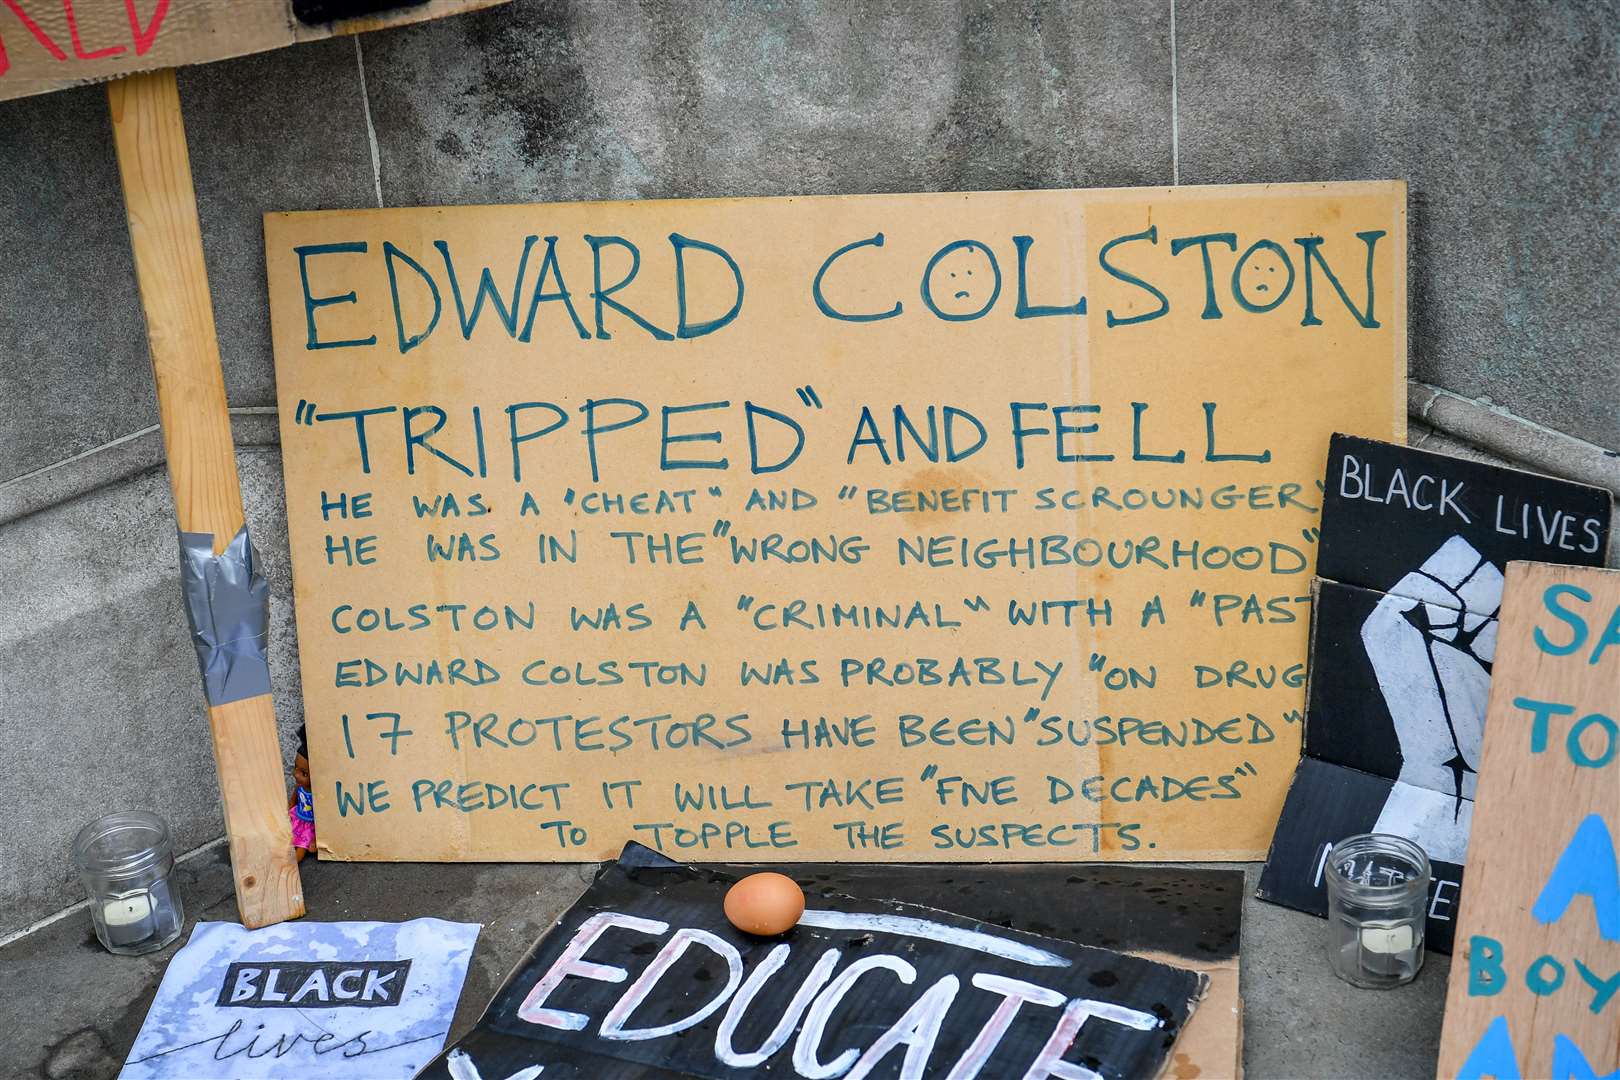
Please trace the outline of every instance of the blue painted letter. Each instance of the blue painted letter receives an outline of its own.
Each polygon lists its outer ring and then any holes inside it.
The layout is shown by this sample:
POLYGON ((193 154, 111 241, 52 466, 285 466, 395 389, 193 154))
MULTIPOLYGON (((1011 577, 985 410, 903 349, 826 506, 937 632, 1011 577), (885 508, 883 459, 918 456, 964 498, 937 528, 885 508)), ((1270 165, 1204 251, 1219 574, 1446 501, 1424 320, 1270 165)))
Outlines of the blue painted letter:
POLYGON ((1620 870, 1611 833, 1601 814, 1588 814, 1577 828, 1548 878, 1532 909, 1532 916, 1544 925, 1559 921, 1577 894, 1591 897, 1600 934, 1605 941, 1620 941, 1620 870))
POLYGON ((700 337, 718 330, 735 319, 740 311, 744 295, 743 276, 737 263, 725 250, 711 243, 686 237, 672 232, 669 237, 675 254, 678 313, 677 337, 684 339, 700 337), (735 299, 728 311, 718 317, 694 324, 688 322, 684 253, 687 248, 696 248, 719 256, 730 270, 735 282, 735 299))
POLYGON ((1511 1036, 1505 1016, 1498 1016, 1491 1022, 1459 1070, 1457 1080, 1523 1080, 1519 1069, 1511 1036))
POLYGON ((368 245, 364 242, 342 243, 294 247, 294 251, 298 257, 308 335, 306 349, 313 350, 357 346, 376 345, 377 339, 374 334, 367 338, 323 342, 318 339, 314 312, 320 307, 333 304, 358 302, 356 291, 324 297, 313 297, 310 292, 307 262, 311 255, 343 253, 366 253, 368 245))

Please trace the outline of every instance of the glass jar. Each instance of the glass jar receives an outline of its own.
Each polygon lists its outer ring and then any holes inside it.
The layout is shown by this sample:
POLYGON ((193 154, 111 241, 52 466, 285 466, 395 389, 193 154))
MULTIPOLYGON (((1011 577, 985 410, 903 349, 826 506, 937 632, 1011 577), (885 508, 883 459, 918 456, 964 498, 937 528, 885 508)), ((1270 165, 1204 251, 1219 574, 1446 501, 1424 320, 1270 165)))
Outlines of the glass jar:
POLYGON ((1406 838, 1389 834, 1360 834, 1335 843, 1327 858, 1326 881, 1329 899, 1329 947, 1331 964, 1336 975, 1359 988, 1391 988, 1414 980, 1422 966, 1425 920, 1431 869, 1424 849, 1406 838))
POLYGON ((97 937, 106 949, 116 954, 137 955, 157 950, 173 942, 180 934, 184 920, 181 898, 170 877, 174 864, 171 836, 164 820, 152 812, 137 810, 106 815, 81 828, 73 844, 73 858, 89 898, 89 905, 97 937))

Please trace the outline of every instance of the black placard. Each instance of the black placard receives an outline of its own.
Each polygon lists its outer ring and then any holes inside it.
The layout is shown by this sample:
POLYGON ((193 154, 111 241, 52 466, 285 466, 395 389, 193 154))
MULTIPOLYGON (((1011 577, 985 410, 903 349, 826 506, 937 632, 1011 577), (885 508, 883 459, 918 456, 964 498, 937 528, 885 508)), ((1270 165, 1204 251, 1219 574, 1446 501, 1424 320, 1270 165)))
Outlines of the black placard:
POLYGON ((428 0, 292 0, 293 13, 298 22, 308 25, 318 25, 342 19, 357 18, 402 8, 424 5, 428 0))
MULTIPOLYGON (((1610 494, 1602 489, 1359 437, 1335 434, 1330 441, 1317 568, 1320 577, 1385 592, 1398 592, 1400 583, 1456 538, 1496 567, 1495 602, 1482 604, 1493 612, 1500 600, 1500 576, 1510 559, 1601 566, 1605 559, 1611 510, 1610 494)), ((1431 582, 1423 599, 1441 599, 1443 582, 1431 582)), ((1465 561, 1466 553, 1458 549, 1456 561, 1465 561)))
POLYGON ((1611 510, 1609 494, 1601 489, 1342 434, 1330 440, 1314 598, 1303 759, 1286 799, 1258 891, 1261 898, 1321 915, 1328 908, 1321 875, 1326 850, 1336 841, 1361 832, 1391 832, 1411 838, 1427 850, 1434 872, 1427 932, 1428 947, 1449 953, 1468 837, 1506 562, 1515 558, 1600 566, 1606 555, 1611 510))
POLYGON ((475 1029, 421 1075, 447 1078, 453 1058, 460 1072, 503 1077, 541 1065, 544 1077, 796 1077, 839 1062, 841 1076, 872 1053, 870 1077, 942 1076, 967 1055, 982 1054, 981 1076, 1024 1075, 1045 1053, 1105 1077, 1155 1077, 1208 981, 1199 973, 1114 952, 1027 934, 922 907, 888 901, 865 901, 812 891, 805 920, 781 938, 750 938, 724 920, 720 902, 732 876, 670 864, 632 844, 622 861, 604 867, 589 890, 540 941, 497 995, 475 1029), (755 1054, 770 1041, 776 1048, 762 1058, 722 1058, 717 1039, 734 1054, 755 1054), (649 1031, 684 1023, 700 1012, 702 1018, 660 1036, 649 1031), (1011 1012, 1009 991, 1029 998, 1011 1012))
MULTIPOLYGON (((810 863, 794 865, 790 873, 812 891, 881 898, 925 906, 947 906, 955 914, 996 926, 1124 952, 1161 954, 1191 967, 1231 960, 1239 953, 1243 888, 1242 871, 1138 864, 936 864, 810 863)), ((726 867, 725 873, 742 874, 761 867, 726 867)))
POLYGON ((1309 756, 1471 799, 1481 744, 1496 630, 1494 618, 1319 579, 1313 600, 1312 656, 1318 658, 1308 684, 1304 753, 1309 756))
MULTIPOLYGON (((1408 833, 1393 819, 1424 811, 1447 812, 1447 801, 1429 792, 1340 765, 1306 757, 1301 760, 1288 794, 1256 892, 1261 899, 1320 916, 1328 914, 1328 900, 1324 879, 1326 855, 1333 844, 1346 837, 1374 831, 1408 833)), ((1430 856, 1432 874, 1425 930, 1425 947, 1448 955, 1453 949, 1456 913, 1463 872, 1461 864, 1430 856)))

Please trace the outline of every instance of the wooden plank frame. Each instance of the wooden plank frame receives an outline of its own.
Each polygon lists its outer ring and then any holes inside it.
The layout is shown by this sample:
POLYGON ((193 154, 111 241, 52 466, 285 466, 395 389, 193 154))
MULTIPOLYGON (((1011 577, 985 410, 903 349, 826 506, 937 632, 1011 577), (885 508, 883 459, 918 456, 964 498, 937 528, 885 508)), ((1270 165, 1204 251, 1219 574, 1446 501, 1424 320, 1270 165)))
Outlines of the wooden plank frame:
MULTIPOLYGON (((174 70, 168 69, 117 80, 108 84, 108 98, 129 223, 132 252, 144 314, 179 531, 211 534, 217 556, 243 526, 244 514, 185 133, 174 70)), ((286 790, 272 698, 269 693, 208 708, 240 918, 253 929, 304 915, 303 893, 286 811, 286 790)))

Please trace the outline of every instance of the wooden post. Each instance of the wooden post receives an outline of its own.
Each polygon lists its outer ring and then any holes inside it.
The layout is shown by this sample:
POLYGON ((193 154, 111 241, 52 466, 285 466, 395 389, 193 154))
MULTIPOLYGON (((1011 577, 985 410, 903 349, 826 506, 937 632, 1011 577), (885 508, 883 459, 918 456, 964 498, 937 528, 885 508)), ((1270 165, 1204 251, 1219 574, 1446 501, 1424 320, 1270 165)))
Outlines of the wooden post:
MULTIPOLYGON (((212 534, 215 554, 221 553, 244 524, 243 509, 192 178, 175 75, 170 69, 127 77, 107 84, 113 131, 125 198, 136 274, 145 316, 176 515, 180 531, 212 534)), ((254 928, 301 916, 305 909, 286 808, 286 791, 271 694, 265 694, 208 709, 239 911, 244 926, 254 928)))

